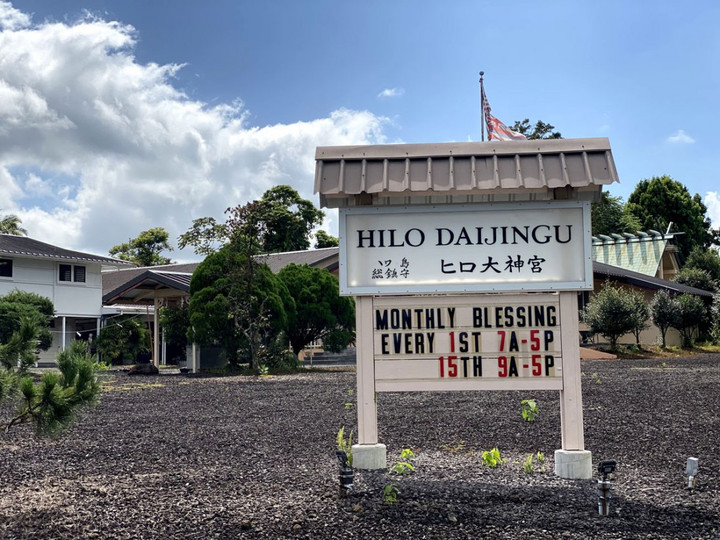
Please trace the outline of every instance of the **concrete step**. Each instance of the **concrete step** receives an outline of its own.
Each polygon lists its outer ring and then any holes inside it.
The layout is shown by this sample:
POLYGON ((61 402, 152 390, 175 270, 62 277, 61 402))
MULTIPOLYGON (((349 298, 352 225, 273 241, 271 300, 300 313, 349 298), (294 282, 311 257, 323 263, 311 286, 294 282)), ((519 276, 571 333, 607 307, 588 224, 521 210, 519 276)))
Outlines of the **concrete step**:
POLYGON ((306 356, 303 363, 306 365, 354 365, 356 362, 356 356, 355 349, 347 349, 339 353, 334 353, 325 351, 323 352, 315 353, 312 357, 306 356))

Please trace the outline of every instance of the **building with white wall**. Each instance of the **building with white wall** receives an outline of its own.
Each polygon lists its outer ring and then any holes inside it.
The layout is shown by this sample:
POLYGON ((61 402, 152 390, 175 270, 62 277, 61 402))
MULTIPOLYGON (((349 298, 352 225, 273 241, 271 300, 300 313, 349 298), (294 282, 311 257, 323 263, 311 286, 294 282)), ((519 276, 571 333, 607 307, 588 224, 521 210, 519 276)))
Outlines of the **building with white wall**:
POLYGON ((54 363, 57 354, 66 347, 69 342, 77 338, 91 340, 98 335, 102 313, 102 283, 101 272, 103 268, 134 266, 126 261, 65 249, 26 237, 0 234, 0 297, 18 289, 37 294, 52 300, 55 310, 55 317, 52 328, 53 342, 49 350, 41 353, 38 364, 54 363))

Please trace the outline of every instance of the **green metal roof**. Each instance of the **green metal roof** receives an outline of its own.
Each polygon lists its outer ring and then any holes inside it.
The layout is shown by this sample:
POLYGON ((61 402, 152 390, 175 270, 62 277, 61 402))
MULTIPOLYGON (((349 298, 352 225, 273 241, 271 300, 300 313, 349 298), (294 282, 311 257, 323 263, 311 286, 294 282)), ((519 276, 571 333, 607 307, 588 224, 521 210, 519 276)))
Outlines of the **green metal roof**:
POLYGON ((637 235, 626 233, 622 235, 615 234, 610 236, 600 235, 593 237, 592 252, 592 260, 649 276, 656 275, 668 242, 672 238, 672 234, 664 235, 656 231, 649 231, 649 233, 637 233, 637 235))

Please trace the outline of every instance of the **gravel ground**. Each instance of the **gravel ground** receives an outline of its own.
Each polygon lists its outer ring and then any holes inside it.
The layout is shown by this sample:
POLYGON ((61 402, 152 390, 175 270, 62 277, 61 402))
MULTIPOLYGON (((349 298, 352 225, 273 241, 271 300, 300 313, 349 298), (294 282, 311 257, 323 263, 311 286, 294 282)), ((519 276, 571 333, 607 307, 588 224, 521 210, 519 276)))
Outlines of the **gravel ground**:
POLYGON ((398 460, 403 447, 415 451, 415 473, 401 477, 384 471, 356 471, 354 490, 346 497, 339 497, 334 442, 339 427, 355 428, 355 373, 330 372, 268 377, 196 378, 178 375, 132 378, 123 373, 101 373, 105 388, 100 405, 83 413, 76 425, 56 440, 36 440, 26 426, 0 434, 0 538, 380 538, 720 538, 720 355, 706 355, 689 358, 638 360, 582 361, 586 444, 594 460, 617 459, 611 516, 597 516, 596 480, 574 481, 557 479, 553 473, 553 451, 561 446, 558 392, 506 392, 384 394, 378 396, 380 440, 387 445, 389 465, 398 460), (520 399, 536 397, 541 411, 535 423, 524 422, 520 415, 520 399), (686 490, 685 463, 689 456, 699 457, 700 467, 695 490, 686 490), (493 470, 482 465, 481 452, 497 446, 506 462, 493 470), (531 475, 523 472, 522 459, 540 451, 546 456, 531 475), (392 482, 399 490, 396 504, 385 503, 382 489, 392 482))

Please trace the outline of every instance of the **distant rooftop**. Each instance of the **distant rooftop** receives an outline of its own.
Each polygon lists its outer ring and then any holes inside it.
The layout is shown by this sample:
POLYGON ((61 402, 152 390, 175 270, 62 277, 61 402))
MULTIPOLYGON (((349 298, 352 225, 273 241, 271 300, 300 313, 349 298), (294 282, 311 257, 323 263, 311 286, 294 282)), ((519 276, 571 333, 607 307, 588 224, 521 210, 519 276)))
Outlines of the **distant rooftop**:
POLYGON ((134 266, 134 264, 124 260, 61 248, 53 245, 38 241, 28 237, 4 234, 0 234, 0 255, 17 256, 57 260, 87 262, 94 262, 114 266, 134 266))
POLYGON ((677 271, 676 264, 671 261, 663 261, 663 258, 672 257, 676 247, 668 244, 676 233, 670 233, 664 234, 654 230, 642 232, 592 236, 592 260, 616 267, 623 268, 650 276, 655 276, 660 272, 662 276, 666 270, 672 270, 677 271), (664 263, 667 268, 660 267, 664 263))

